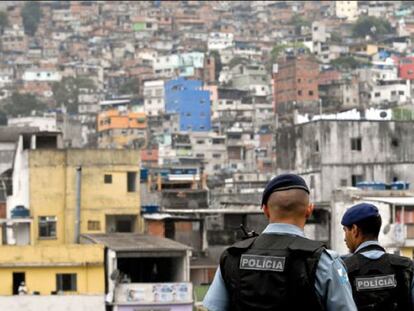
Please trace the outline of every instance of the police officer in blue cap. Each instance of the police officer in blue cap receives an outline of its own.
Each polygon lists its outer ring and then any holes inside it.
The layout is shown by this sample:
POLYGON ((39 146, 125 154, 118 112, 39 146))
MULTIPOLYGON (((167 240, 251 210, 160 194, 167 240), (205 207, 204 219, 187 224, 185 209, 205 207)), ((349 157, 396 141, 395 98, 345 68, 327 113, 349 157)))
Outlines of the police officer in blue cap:
POLYGON ((304 228, 306 220, 310 217, 314 207, 309 201, 309 190, 304 180, 299 176, 292 174, 283 174, 272 179, 265 188, 262 199, 262 206, 265 216, 269 219, 269 224, 260 236, 249 238, 236 243, 227 249, 221 256, 219 268, 203 302, 204 306, 211 311, 224 311, 228 310, 247 311, 282 310, 297 311, 302 310, 357 311, 356 306, 353 300, 351 287, 343 263, 337 254, 326 249, 322 243, 304 238, 304 228))
POLYGON ((353 206, 346 211, 341 222, 343 226, 345 234, 345 241, 352 255, 344 260, 348 270, 348 274, 352 287, 354 299, 359 310, 389 311, 400 310, 413 310, 413 299, 414 295, 413 276, 414 269, 412 260, 401 256, 386 253, 384 249, 378 242, 378 237, 380 230, 382 221, 377 207, 371 204, 366 203, 362 203, 353 206))

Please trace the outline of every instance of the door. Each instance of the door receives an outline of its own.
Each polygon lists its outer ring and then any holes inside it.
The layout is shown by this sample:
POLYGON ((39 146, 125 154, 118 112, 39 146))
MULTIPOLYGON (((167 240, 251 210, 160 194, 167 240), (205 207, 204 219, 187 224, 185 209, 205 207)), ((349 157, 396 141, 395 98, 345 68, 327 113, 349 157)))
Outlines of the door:
POLYGON ((21 282, 25 282, 25 273, 23 272, 13 272, 13 295, 18 295, 18 289, 21 283, 21 282))

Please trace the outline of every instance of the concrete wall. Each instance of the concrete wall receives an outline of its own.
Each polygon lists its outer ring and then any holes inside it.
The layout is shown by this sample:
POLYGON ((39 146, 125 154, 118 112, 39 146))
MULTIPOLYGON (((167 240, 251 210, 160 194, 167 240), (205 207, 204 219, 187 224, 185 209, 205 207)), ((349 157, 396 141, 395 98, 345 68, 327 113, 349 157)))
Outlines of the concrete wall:
POLYGON ((352 186, 352 175, 361 175, 363 180, 389 183, 396 179, 414 183, 414 138, 411 134, 414 128, 414 124, 410 122, 380 121, 367 121, 326 120, 315 122, 311 122, 291 127, 278 128, 276 139, 278 173, 289 171, 302 174, 313 192, 311 198, 315 201, 329 201, 332 191, 340 186, 352 186), (351 139, 361 138, 361 150, 352 150, 351 139))
POLYGON ((75 295, 66 295, 62 296, 18 296, 8 297, 0 296, 0 310, 27 311, 36 311, 40 310, 44 311, 67 310, 88 311, 92 310, 97 311, 104 311, 105 307, 104 296, 102 295, 85 296, 75 295))

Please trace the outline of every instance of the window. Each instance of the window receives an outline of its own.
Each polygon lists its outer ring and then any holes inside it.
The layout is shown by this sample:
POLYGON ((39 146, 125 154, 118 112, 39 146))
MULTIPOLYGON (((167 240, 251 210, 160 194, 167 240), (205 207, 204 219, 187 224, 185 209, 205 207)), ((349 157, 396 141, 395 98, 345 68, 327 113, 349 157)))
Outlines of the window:
POLYGON ((76 291, 77 289, 77 274, 56 274, 56 291, 76 291))
POLYGON ((399 146, 399 142, 398 138, 393 138, 391 141, 392 148, 393 147, 398 147, 399 146))
POLYGON ((391 91, 391 95, 393 96, 396 95, 396 91, 391 91))
POLYGON ((377 92, 373 95, 376 97, 380 97, 380 92, 377 92))
POLYGON ((319 152, 319 141, 316 140, 314 144, 315 150, 315 152, 319 152))
POLYGON ((313 91, 309 91, 308 94, 309 96, 313 96, 314 92, 313 91))
POLYGON ((88 220, 88 230, 93 231, 99 231, 100 229, 100 221, 94 221, 88 220))
POLYGON ((302 91, 300 90, 298 90, 298 95, 301 96, 302 95, 302 91))
POLYGON ((213 155, 213 159, 214 158, 218 159, 221 158, 221 154, 214 153, 213 155))
POLYGON ((342 187, 346 187, 347 185, 347 179, 341 179, 340 182, 340 186, 342 187))
POLYGON ((199 144, 203 144, 206 142, 203 140, 197 140, 196 143, 199 144))
POLYGON ((199 158, 204 158, 204 154, 196 154, 196 157, 199 158))
POLYGON ((107 184, 112 184, 112 175, 110 174, 105 174, 104 177, 104 183, 107 184))
POLYGON ((56 216, 40 216, 39 219, 39 238, 56 238, 56 216))
POLYGON ((363 180, 363 176, 361 175, 352 175, 352 186, 355 187, 356 187, 357 183, 362 181, 363 180))
POLYGON ((136 190, 136 172, 128 172, 127 175, 127 191, 130 192, 135 192, 136 190))
POLYGON ((399 91, 398 94, 400 95, 404 95, 404 91, 399 91))
POLYGON ((351 138, 351 150, 357 151, 361 151, 362 149, 361 143, 361 139, 360 137, 358 138, 351 138))

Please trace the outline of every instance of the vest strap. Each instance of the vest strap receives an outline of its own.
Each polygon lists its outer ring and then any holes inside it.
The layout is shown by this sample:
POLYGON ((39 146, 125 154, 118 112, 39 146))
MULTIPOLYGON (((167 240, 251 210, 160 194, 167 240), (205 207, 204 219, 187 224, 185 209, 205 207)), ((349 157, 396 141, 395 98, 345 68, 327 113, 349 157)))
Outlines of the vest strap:
POLYGON ((353 254, 356 254, 354 255, 369 251, 374 250, 376 250, 386 252, 384 248, 381 246, 377 244, 372 244, 374 245, 369 245, 365 247, 362 248, 353 254))

